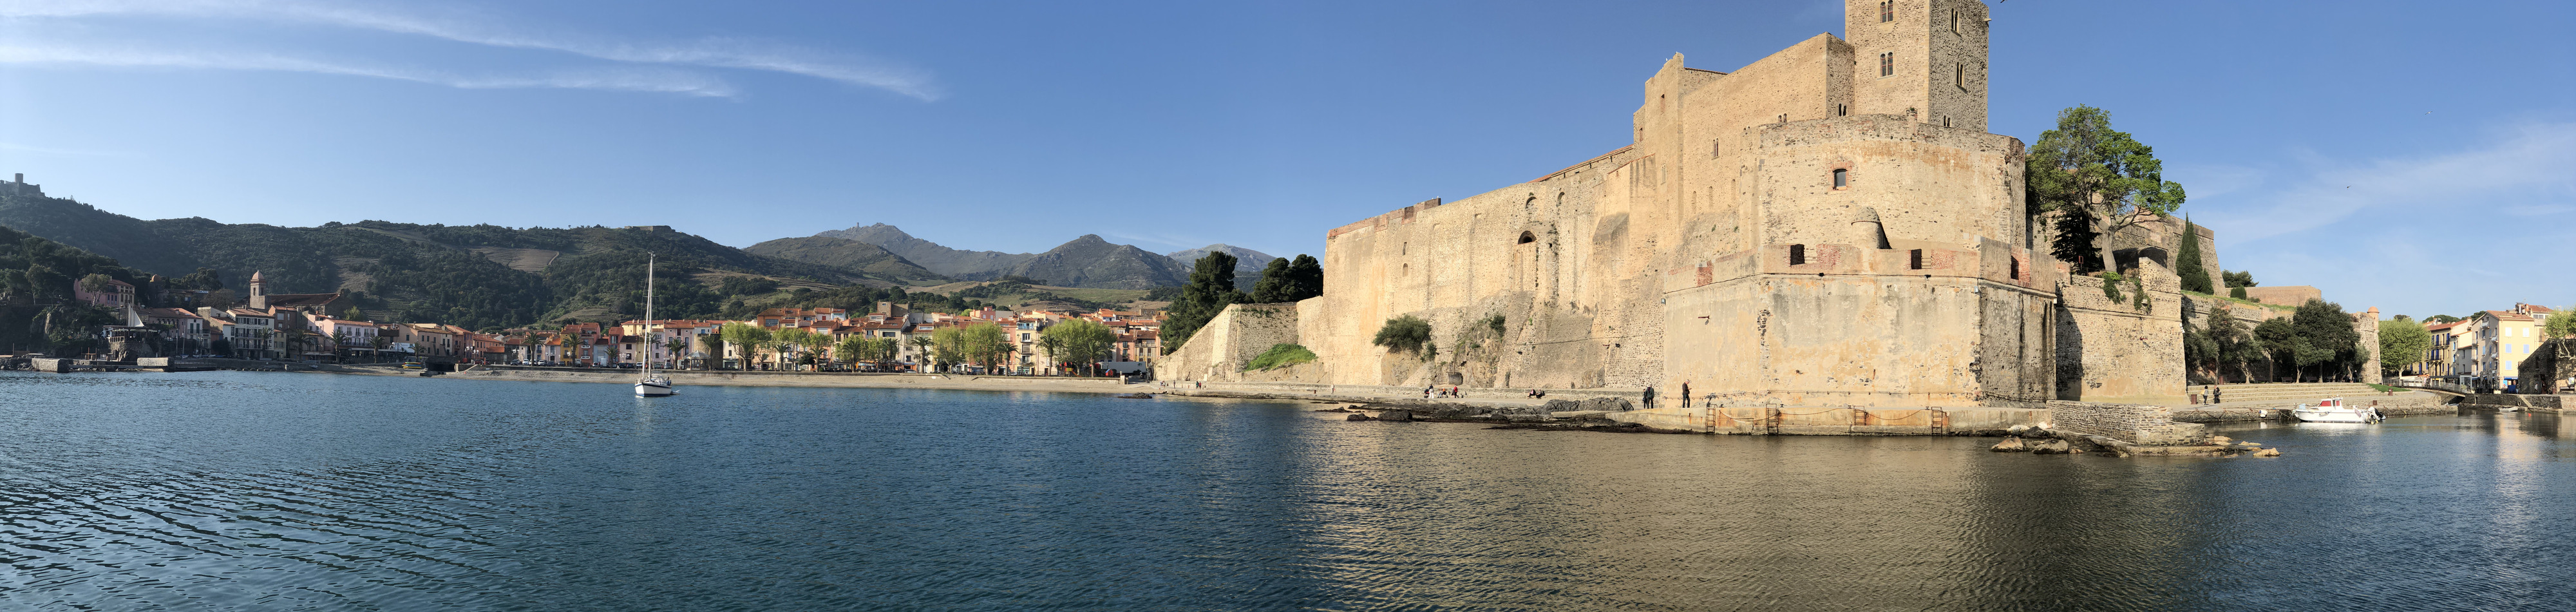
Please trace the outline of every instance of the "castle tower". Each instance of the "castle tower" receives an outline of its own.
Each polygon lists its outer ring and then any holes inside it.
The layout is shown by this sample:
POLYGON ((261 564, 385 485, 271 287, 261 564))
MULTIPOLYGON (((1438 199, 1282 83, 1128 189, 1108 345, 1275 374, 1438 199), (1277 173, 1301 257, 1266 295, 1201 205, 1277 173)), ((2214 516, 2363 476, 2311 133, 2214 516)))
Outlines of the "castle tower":
POLYGON ((1915 115, 1917 120, 1934 125, 1984 131, 1987 126, 1987 88, 1988 12, 1981 0, 1846 0, 1846 40, 1854 47, 1855 114, 1915 115))

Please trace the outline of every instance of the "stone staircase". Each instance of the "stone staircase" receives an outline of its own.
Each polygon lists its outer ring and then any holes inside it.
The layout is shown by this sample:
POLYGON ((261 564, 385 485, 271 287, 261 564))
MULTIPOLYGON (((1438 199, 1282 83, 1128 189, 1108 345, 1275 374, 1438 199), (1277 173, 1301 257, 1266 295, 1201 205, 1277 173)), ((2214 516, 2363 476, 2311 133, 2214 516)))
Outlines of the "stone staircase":
POLYGON ((2288 406, 2303 403, 2313 403, 2323 398, 2343 397, 2358 401, 2369 398, 2381 397, 2382 393, 2363 383, 2263 383, 2258 384, 2196 385, 2186 387, 2186 394, 2208 401, 2212 388, 2223 390, 2220 398, 2230 407, 2249 407, 2274 404, 2288 406))

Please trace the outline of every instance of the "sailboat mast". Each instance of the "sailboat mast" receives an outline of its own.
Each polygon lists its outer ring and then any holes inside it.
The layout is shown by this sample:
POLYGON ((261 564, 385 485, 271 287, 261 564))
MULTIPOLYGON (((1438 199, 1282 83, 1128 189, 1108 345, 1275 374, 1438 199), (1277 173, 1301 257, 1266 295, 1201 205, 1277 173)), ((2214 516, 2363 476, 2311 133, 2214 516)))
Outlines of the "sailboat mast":
POLYGON ((656 260, 654 254, 648 252, 648 263, 647 308, 645 324, 648 331, 645 352, 645 358, 641 367, 642 376, 646 379, 650 378, 652 355, 659 343, 658 330, 653 327, 654 269, 656 260))

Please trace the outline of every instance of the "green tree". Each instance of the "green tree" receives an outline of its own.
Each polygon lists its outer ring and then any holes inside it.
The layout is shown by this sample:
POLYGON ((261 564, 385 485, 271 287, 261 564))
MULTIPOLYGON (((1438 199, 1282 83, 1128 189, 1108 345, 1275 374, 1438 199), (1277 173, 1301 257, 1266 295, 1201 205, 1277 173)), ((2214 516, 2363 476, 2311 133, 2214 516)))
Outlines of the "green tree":
POLYGON ((2212 311, 2202 332, 2211 342, 2212 356, 2221 365, 2232 364, 2237 367, 2241 381, 2252 382, 2250 364, 2263 358, 2263 347, 2243 322, 2235 317, 2232 308, 2223 302, 2212 311))
POLYGON ((948 371, 956 365, 968 361, 968 355, 962 327, 940 327, 933 332, 929 349, 929 355, 936 371, 948 371))
POLYGON ((1264 270, 1261 279, 1257 282, 1248 300, 1252 303, 1271 303, 1294 302, 1322 295, 1323 274, 1319 262, 1309 255, 1300 254, 1292 258, 1273 259, 1264 270))
POLYGON ((2423 325, 2401 314, 2393 320, 2380 324, 2378 334, 2378 353, 2382 358, 2381 366, 2384 374, 2402 374, 2407 366, 2423 361, 2427 357, 2431 342, 2430 334, 2423 325))
POLYGON ((1054 341, 1056 346, 1050 351, 1050 358, 1060 363, 1069 362, 1081 364, 1087 374, 1097 375, 1097 363, 1105 357, 1116 344, 1116 332, 1105 324, 1085 319, 1070 319, 1049 327, 1041 332, 1043 339, 1054 341))
POLYGON ((2268 371, 2269 378, 2276 381, 2283 366, 2296 367, 2297 363, 2298 330, 2290 318, 2278 317, 2265 320, 2254 327, 2253 334, 2269 366, 2268 371))
POLYGON ((2174 257, 2176 272, 2181 278, 2181 284, 2185 290, 2206 294, 2215 294, 2215 289, 2212 285, 2204 260, 2204 256, 2198 244, 2198 226, 2190 221, 2187 214, 2184 225, 2184 230, 2179 238, 2180 244, 2174 257))
POLYGON ((2099 259, 2077 272, 2110 269, 2113 258, 2113 237, 2135 224, 2160 218, 2180 208, 2186 197, 2180 184, 2161 179, 2161 163, 2149 148, 2126 133, 2112 130, 2109 112, 2082 105, 2060 111, 2056 129, 2045 131, 2028 156, 2026 182, 2032 206, 2041 210, 2084 216, 2090 225, 2092 249, 2099 259))
POLYGON ((354 306, 350 306, 343 314, 343 319, 354 321, 368 321, 366 313, 361 308, 354 306))
POLYGON ((726 343, 738 348, 743 357, 742 369, 749 369, 751 357, 755 352, 772 341, 772 334, 768 329, 757 325, 736 322, 723 325, 718 333, 726 343))
POLYGON ((110 289, 113 278, 105 274, 94 273, 83 276, 79 284, 81 289, 93 294, 107 293, 110 289))
POLYGON ((1293 280, 1289 278, 1289 266, 1291 260, 1284 258, 1277 258, 1270 261, 1263 271, 1250 294, 1250 303, 1276 303, 1295 301, 1290 297, 1294 293, 1293 280))
POLYGON ((1011 348, 1008 334, 997 323, 979 323, 960 329, 962 355, 969 361, 983 367, 988 374, 993 373, 1002 365, 1011 348))
POLYGON ((1238 259, 1224 252, 1211 252, 1196 262, 1188 284, 1184 286, 1182 296, 1170 306, 1161 334, 1165 355, 1176 351, 1201 327, 1231 304, 1248 301, 1250 297, 1234 289, 1234 269, 1238 259))
POLYGON ((2338 304, 2312 299, 2300 306, 2291 318, 2298 332, 2298 341, 2294 350, 2298 367, 2320 366, 2318 380, 2323 381, 2327 369, 2338 366, 2359 365, 2353 354, 2360 341, 2359 334, 2353 327, 2351 318, 2338 304))
POLYGON ((1324 292, 1324 272, 1316 258, 1306 254, 1298 254, 1287 270, 1293 286, 1292 301, 1322 296, 1324 292))
POLYGON ((1372 339, 1372 344, 1399 352, 1417 353, 1430 345, 1431 325, 1426 321, 1413 315, 1408 314, 1386 321, 1372 339))

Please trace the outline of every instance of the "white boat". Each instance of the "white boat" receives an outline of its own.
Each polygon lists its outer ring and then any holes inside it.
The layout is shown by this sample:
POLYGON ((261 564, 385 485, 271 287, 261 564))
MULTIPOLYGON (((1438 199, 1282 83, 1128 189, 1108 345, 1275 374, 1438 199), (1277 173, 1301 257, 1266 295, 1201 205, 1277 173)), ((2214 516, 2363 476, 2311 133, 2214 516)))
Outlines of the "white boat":
MULTIPOLYGON (((659 346, 659 331, 648 332, 645 349, 639 372, 639 378, 634 385, 634 394, 640 397, 662 397, 674 395, 674 385, 667 376, 655 375, 652 369, 652 349, 659 346)), ((648 254, 647 304, 645 322, 649 330, 652 326, 653 278, 654 260, 652 254, 648 254)))
POLYGON ((2347 406, 2342 398, 2332 398, 2322 400, 2314 406, 2303 404, 2290 411, 2293 417, 2303 422, 2332 423, 2369 423, 2381 421, 2383 418, 2376 408, 2356 408, 2347 406))

